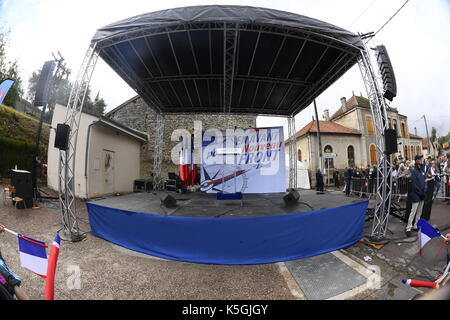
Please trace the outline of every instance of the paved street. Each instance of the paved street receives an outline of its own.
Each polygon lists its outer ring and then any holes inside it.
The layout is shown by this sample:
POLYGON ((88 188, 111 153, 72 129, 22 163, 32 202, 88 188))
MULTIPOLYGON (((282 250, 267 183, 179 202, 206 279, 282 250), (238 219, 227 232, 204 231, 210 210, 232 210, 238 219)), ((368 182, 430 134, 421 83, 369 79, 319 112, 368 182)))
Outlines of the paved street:
MULTIPOLYGON (((438 273, 445 262, 445 249, 435 258, 440 242, 435 240, 426 248, 424 256, 419 257, 417 241, 405 242, 403 223, 396 218, 391 218, 389 228, 392 241, 380 250, 373 249, 359 242, 348 248, 319 256, 282 263, 242 266, 228 266, 197 264, 165 260, 128 250, 88 234, 86 240, 79 243, 62 242, 56 280, 56 298, 61 299, 370 299, 410 299, 420 291, 405 286, 401 283, 402 279, 412 278, 430 280, 438 273), (381 278, 373 277, 373 266, 379 269, 381 278), (368 289, 368 283, 374 285, 380 284, 379 289, 368 289), (75 281, 79 270, 80 282, 75 281)), ((17 210, 8 202, 0 202, 0 222, 14 230, 34 238, 50 243, 61 225, 56 201, 52 203, 47 201, 38 209, 17 210)), ((0 250, 9 264, 23 279, 23 287, 33 299, 43 299, 44 280, 20 267, 17 252, 17 239, 9 234, 1 234, 0 239, 0 250)), ((438 202, 433 209, 431 221, 444 228, 449 215, 449 206, 438 202)), ((78 205, 82 231, 89 231, 85 206, 81 201, 78 205)), ((367 222, 365 231, 370 233, 371 223, 367 222)))

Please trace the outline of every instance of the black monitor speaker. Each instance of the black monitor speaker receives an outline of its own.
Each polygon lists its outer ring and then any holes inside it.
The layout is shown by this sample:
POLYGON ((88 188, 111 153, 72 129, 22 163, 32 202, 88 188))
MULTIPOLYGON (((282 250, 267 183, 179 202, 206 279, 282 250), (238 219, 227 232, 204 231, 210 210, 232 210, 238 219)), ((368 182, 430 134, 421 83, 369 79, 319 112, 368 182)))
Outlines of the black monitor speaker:
POLYGON ((67 150, 68 148, 69 135, 70 131, 70 126, 66 124, 57 124, 54 147, 59 149, 62 150, 67 150))
POLYGON ((162 194, 160 198, 161 202, 161 204, 168 208, 176 207, 176 199, 172 196, 168 194, 162 194))
POLYGON ((294 189, 291 189, 283 198, 283 199, 286 205, 289 206, 293 205, 297 203, 300 197, 300 195, 298 191, 294 189))
POLYGON ((384 89, 384 97, 390 101, 397 95, 397 90, 396 81, 392 65, 388 54, 386 49, 384 45, 376 46, 376 56, 380 72, 382 76, 383 85, 384 89))
POLYGON ((396 131, 395 129, 387 129, 386 128, 384 138, 385 136, 385 154, 389 155, 398 152, 397 132, 396 131))
POLYGON ((53 73, 55 66, 55 61, 48 61, 44 63, 37 85, 34 103, 34 106, 43 106, 47 105, 50 88, 50 83, 52 79, 53 73))
POLYGON ((33 198, 33 186, 31 173, 27 171, 21 170, 12 170, 11 175, 11 183, 15 188, 15 194, 13 195, 24 199, 29 199, 33 198))

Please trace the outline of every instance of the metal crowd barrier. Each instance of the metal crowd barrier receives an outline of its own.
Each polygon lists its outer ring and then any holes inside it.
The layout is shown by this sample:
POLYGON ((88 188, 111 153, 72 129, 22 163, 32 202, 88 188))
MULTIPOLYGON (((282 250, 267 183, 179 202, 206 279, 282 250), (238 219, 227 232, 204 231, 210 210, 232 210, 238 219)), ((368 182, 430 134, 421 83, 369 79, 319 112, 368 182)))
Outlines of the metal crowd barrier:
MULTIPOLYGON (((361 197, 366 196, 370 199, 371 197, 375 195, 377 183, 377 178, 365 177, 352 177, 350 185, 350 193, 357 196, 361 197)), ((409 189, 408 184, 410 183, 410 179, 405 177, 399 177, 401 178, 394 177, 392 183, 392 196, 397 197, 398 202, 402 198, 407 198, 408 190, 409 189)), ((440 176, 441 179, 439 188, 435 194, 435 198, 440 199, 446 200, 450 200, 450 175, 446 174, 440 176)), ((435 183, 435 191, 438 186, 435 183)))

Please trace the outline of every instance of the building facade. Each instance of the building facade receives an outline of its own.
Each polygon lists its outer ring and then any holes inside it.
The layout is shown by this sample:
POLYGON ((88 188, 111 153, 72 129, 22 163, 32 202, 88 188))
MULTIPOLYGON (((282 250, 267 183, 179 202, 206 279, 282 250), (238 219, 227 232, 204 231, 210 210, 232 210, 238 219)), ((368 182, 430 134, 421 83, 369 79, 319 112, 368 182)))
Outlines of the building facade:
MULTIPOLYGON (((171 150, 180 142, 176 141, 172 141, 172 134, 175 129, 187 129, 192 135, 194 132, 194 121, 201 121, 203 131, 214 128, 221 130, 232 128, 252 128, 256 127, 256 115, 236 115, 214 114, 166 114, 163 139, 163 159, 161 169, 161 174, 162 178, 167 178, 168 172, 174 172, 178 174, 180 167, 171 160, 171 150)), ((141 178, 149 178, 153 170, 153 157, 156 117, 156 112, 149 106, 144 101, 141 97, 135 96, 114 109, 108 112, 105 116, 133 129, 148 133, 149 139, 148 143, 143 144, 141 149, 140 164, 140 174, 141 178)))
MULTIPOLYGON (((324 160, 325 177, 332 177, 333 171, 337 170, 341 172, 348 166, 364 168, 376 165, 378 160, 375 142, 375 129, 371 109, 368 99, 353 94, 351 98, 341 98, 339 109, 330 116, 329 110, 324 110, 323 119, 319 123, 321 134, 322 152, 335 156, 324 160)), ((407 117, 399 113, 397 109, 388 106, 387 110, 388 126, 397 131, 398 153, 392 155, 392 159, 406 160, 413 159, 416 154, 422 154, 422 138, 409 132, 408 127, 407 117)), ((297 151, 297 158, 304 163, 311 173, 315 172, 319 166, 319 154, 316 122, 313 121, 296 133, 297 151)), ((313 180, 316 175, 310 174, 313 180)))
MULTIPOLYGON (((82 112, 80 120, 76 145, 74 191, 76 196, 87 199, 120 193, 132 192, 134 180, 139 179, 140 169, 140 146, 148 140, 146 134, 125 127, 109 119, 88 114, 82 112)), ((49 139, 47 181, 48 187, 58 191, 59 183, 58 177, 60 152, 54 145, 56 135, 55 130, 51 130, 49 139)), ((64 123, 66 111, 66 107, 56 103, 52 120, 52 128, 56 128, 58 123, 64 123)))

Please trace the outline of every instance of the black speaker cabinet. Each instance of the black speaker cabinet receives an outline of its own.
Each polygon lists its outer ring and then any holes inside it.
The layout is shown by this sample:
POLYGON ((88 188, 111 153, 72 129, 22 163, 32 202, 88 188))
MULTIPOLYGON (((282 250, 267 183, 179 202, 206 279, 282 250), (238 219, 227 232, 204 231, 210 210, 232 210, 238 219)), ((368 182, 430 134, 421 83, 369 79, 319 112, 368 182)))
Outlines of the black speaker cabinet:
POLYGON ((397 132, 393 129, 387 129, 386 128, 384 138, 385 136, 385 153, 388 155, 398 152, 397 132))
POLYGON ((69 135, 70 131, 70 126, 66 124, 57 124, 57 126, 55 138, 55 142, 54 147, 59 149, 62 150, 67 150, 68 148, 69 135))
POLYGON ((11 183, 15 188, 15 194, 13 195, 24 199, 32 199, 33 197, 33 186, 31 173, 29 171, 21 170, 17 170, 13 169, 12 171, 11 178, 11 183))
POLYGON ((43 106, 47 105, 48 101, 48 97, 50 89, 50 83, 53 75, 53 71, 55 66, 55 61, 48 61, 44 63, 37 85, 34 103, 34 106, 43 106))
POLYGON ((176 200, 173 196, 166 194, 164 194, 160 196, 161 204, 168 208, 176 207, 176 200))
POLYGON ((299 192, 295 190, 290 190, 283 198, 283 199, 286 205, 289 206, 293 205, 299 201, 300 196, 299 192))

